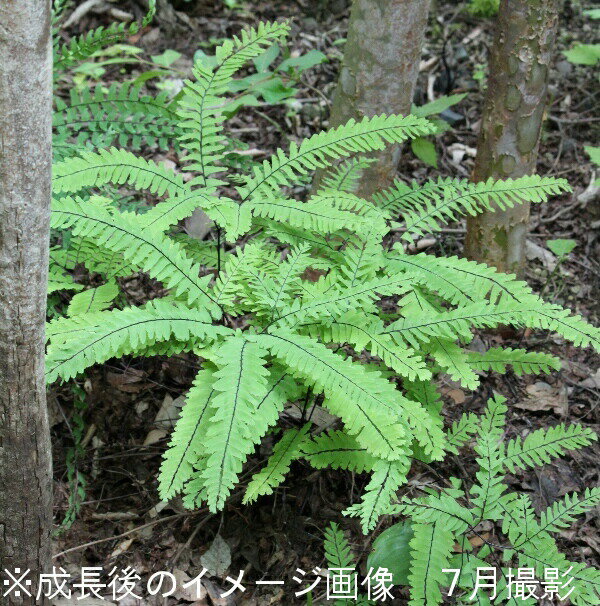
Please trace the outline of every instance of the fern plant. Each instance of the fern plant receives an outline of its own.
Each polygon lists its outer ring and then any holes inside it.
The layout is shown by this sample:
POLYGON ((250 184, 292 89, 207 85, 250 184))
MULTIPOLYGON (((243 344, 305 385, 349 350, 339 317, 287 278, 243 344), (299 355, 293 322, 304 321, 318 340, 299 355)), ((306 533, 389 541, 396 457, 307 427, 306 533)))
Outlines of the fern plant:
POLYGON ((74 315, 48 323, 47 381, 73 378, 91 365, 125 355, 152 356, 191 352, 203 366, 192 385, 160 470, 159 491, 164 500, 182 492, 189 508, 207 502, 211 510, 220 510, 239 479, 245 461, 291 402, 309 410, 320 404, 340 419, 343 428, 316 436, 307 413, 299 426, 285 430, 265 467, 247 485, 245 503, 275 491, 293 461, 300 458, 318 468, 328 466, 373 473, 362 501, 356 508, 366 529, 372 528, 406 478, 413 456, 428 461, 442 458, 449 445, 443 434, 439 399, 431 377, 445 371, 469 389, 477 386, 480 372, 512 365, 516 372, 545 372, 559 367, 558 359, 543 353, 497 348, 483 354, 467 349, 475 329, 508 324, 554 331, 577 345, 600 347, 599 331, 559 306, 545 303, 521 281, 464 259, 405 254, 402 246, 391 246, 391 229, 402 228, 405 239, 439 229, 442 222, 466 213, 528 201, 540 202, 569 188, 564 180, 530 176, 512 181, 473 184, 447 179, 423 185, 398 183, 369 202, 352 192, 364 153, 432 132, 426 119, 410 116, 376 116, 319 133, 228 179, 222 163, 227 146, 223 114, 228 84, 237 70, 287 34, 288 24, 267 22, 219 46, 215 66, 197 64, 177 106, 181 170, 175 170, 118 148, 80 154, 55 165, 52 225, 78 244, 79 260, 105 276, 114 291, 117 276, 143 272, 164 285, 168 295, 140 306, 106 310, 110 292, 73 306, 74 315), (177 223, 201 207, 217 224, 216 240, 198 242, 177 231, 177 223), (101 194, 119 186, 154 197, 158 203, 146 213, 124 211, 101 194), (315 168, 332 169, 319 192, 304 202, 290 196, 290 188, 304 182, 315 168))
POLYGON ((494 603, 507 604, 530 604, 538 601, 516 596, 515 587, 509 588, 509 567, 515 567, 533 569, 538 579, 545 579, 545 569, 557 569, 563 583, 573 590, 568 599, 578 606, 599 604, 600 596, 600 570, 570 561, 560 552, 552 535, 572 525, 576 517, 600 504, 600 488, 587 489, 581 493, 567 494, 536 516, 530 496, 510 490, 503 476, 547 463, 569 450, 585 447, 598 438, 591 430, 578 425, 561 425, 548 429, 535 430, 525 437, 503 441, 506 407, 504 398, 497 396, 489 401, 483 415, 466 414, 453 425, 446 434, 447 451, 457 453, 473 438, 478 469, 471 485, 466 487, 458 478, 450 478, 446 487, 420 487, 425 495, 416 498, 404 497, 386 509, 387 513, 404 515, 408 521, 386 531, 392 534, 399 530, 406 532, 407 523, 412 536, 409 542, 404 541, 400 550, 389 551, 391 541, 382 541, 371 559, 394 570, 401 561, 410 560, 408 579, 394 579, 410 586, 410 606, 442 604, 442 588, 452 586, 452 594, 462 603, 491 604, 490 597, 482 589, 474 595, 477 568, 497 568, 497 596, 494 603), (487 525, 495 530, 485 533, 481 526, 487 525))
MULTIPOLYGON (((336 523, 332 522, 326 529, 324 533, 324 545, 325 559, 328 567, 328 571, 334 571, 337 569, 348 569, 352 570, 356 566, 356 562, 352 552, 351 547, 344 533, 336 523)), ((376 601, 370 600, 365 596, 357 593, 357 599, 341 598, 334 601, 335 606, 370 606, 376 603, 376 601)))
POLYGON ((144 93, 141 86, 128 82, 112 85, 107 89, 99 84, 93 88, 70 86, 69 99, 65 100, 58 93, 62 81, 74 67, 92 58, 98 51, 125 40, 150 23, 155 13, 155 0, 149 0, 149 8, 141 23, 113 23, 107 27, 99 27, 79 36, 73 37, 68 44, 61 41, 61 23, 69 1, 55 0, 53 6, 54 81, 55 85, 53 124, 53 154, 56 161, 77 155, 83 150, 97 150, 118 142, 120 146, 138 150, 144 145, 168 149, 173 139, 178 133, 177 127, 176 102, 163 93, 154 96, 144 93))

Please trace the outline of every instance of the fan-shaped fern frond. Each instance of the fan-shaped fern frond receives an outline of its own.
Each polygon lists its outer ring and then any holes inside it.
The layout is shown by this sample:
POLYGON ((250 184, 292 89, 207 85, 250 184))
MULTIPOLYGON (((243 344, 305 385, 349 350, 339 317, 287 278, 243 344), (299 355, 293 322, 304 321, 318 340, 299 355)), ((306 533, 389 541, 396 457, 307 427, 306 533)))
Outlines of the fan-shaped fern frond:
POLYGON ((403 397, 388 381, 374 373, 368 373, 360 366, 338 356, 317 341, 293 333, 279 332, 273 334, 256 336, 257 341, 318 391, 324 391, 326 396, 324 403, 333 413, 341 417, 345 424, 347 431, 357 439, 372 455, 392 459, 397 459, 405 456, 405 430, 398 420, 402 416, 403 397))
MULTIPOLYGON (((397 504, 391 504, 383 513, 406 516, 409 520, 401 522, 402 526, 410 525, 413 532, 409 581, 411 588, 411 603, 434 606, 443 602, 439 587, 449 583, 443 569, 458 570, 457 576, 452 580, 453 600, 461 604, 474 603, 471 596, 480 598, 476 603, 490 605, 490 599, 479 591, 477 569, 495 567, 500 576, 494 586, 497 592, 494 602, 517 606, 522 600, 515 598, 515 575, 507 568, 498 569, 501 560, 505 565, 531 568, 535 577, 548 579, 547 572, 552 569, 559 577, 558 587, 573 589, 569 596, 572 603, 582 606, 591 606, 597 603, 600 595, 600 571, 568 560, 560 551, 551 533, 558 532, 574 523, 576 517, 600 503, 600 489, 594 488, 579 494, 570 494, 544 511, 538 521, 530 496, 508 491, 508 486, 503 483, 505 452, 518 450, 522 442, 513 440, 506 449, 501 439, 504 433, 506 408, 504 398, 498 396, 490 400, 483 416, 465 415, 447 432, 448 450, 455 452, 468 439, 476 433, 475 449, 479 466, 474 483, 465 490, 460 488, 462 481, 456 478, 442 479, 441 486, 436 488, 426 485, 418 487, 428 496, 414 498, 404 495, 397 504), (495 530, 492 540, 481 534, 480 525, 485 520, 494 525, 501 519, 501 530, 495 530), (474 545, 473 536, 484 540, 481 546, 474 545)), ((562 426, 547 436, 542 432, 533 432, 535 443, 552 442, 554 437, 566 438, 565 444, 556 446, 556 455, 568 448, 580 448, 590 443, 592 434, 577 426, 571 431, 562 426)), ((387 547, 379 547, 380 552, 373 554, 376 560, 386 565, 387 547)), ((532 459, 532 464, 545 463, 545 455, 532 459)))

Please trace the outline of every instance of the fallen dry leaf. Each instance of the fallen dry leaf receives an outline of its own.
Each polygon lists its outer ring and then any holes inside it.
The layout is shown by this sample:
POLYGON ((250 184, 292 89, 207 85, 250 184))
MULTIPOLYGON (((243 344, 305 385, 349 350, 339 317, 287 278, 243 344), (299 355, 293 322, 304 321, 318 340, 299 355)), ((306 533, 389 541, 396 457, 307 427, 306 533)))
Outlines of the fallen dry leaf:
POLYGON ((535 383, 526 387, 526 391, 529 396, 525 400, 515 403, 515 407, 523 410, 534 411, 543 411, 552 410, 564 417, 568 412, 568 398, 566 385, 562 384, 556 387, 550 385, 541 381, 535 383))

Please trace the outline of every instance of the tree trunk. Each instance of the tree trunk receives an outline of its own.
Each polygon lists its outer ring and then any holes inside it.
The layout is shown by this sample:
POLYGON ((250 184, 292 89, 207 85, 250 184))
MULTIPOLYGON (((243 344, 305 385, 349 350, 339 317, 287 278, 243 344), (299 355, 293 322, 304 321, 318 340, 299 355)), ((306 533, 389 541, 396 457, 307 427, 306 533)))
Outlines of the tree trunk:
POLYGON ((35 600, 37 575, 49 568, 51 561, 52 484, 50 440, 47 414, 44 369, 44 330, 46 303, 49 236, 49 208, 51 188, 51 154, 52 74, 50 0, 1 0, 0 5, 0 578, 7 579, 5 571, 31 571, 28 577, 32 582, 18 597, 15 591, 2 598, 8 587, 0 581, 0 604, 45 604, 45 599, 35 600))
MULTIPOLYGON (((474 181, 483 181, 491 177, 499 179, 520 177, 534 172, 537 156, 542 122, 547 96, 548 75, 557 29, 559 0, 501 0, 494 41, 489 62, 489 77, 473 177, 474 181)), ((504 211, 487 212, 468 219, 465 253, 468 258, 492 265, 502 271, 521 274, 524 266, 525 246, 529 217, 529 204, 522 204, 504 211)))
MULTIPOLYGON (((353 0, 343 61, 333 102, 329 126, 334 127, 346 122, 351 118, 359 119, 381 114, 406 114, 410 112, 427 22, 429 0, 353 0)), ((371 154, 379 160, 363 172, 357 194, 367 198, 377 191, 390 185, 395 175, 400 152, 399 146, 388 146, 385 150, 371 154)))

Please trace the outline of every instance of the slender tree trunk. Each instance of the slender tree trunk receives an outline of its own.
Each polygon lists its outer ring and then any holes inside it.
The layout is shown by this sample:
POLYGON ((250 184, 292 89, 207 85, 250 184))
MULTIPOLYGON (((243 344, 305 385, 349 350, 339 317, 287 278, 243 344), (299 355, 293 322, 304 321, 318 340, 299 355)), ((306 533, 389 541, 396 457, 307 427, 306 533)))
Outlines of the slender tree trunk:
POLYGON ((35 600, 36 579, 41 572, 47 570, 51 562, 50 534, 52 517, 50 436, 47 416, 44 368, 44 329, 46 305, 51 174, 52 67, 49 0, 0 0, 0 578, 7 579, 5 572, 20 569, 22 574, 29 570, 31 583, 18 597, 15 590, 4 598, 7 587, 0 581, 0 601, 1 605, 44 604, 44 599, 35 600))
MULTIPOLYGON (((406 114, 410 112, 427 22, 429 0, 353 0, 343 61, 334 98, 330 121, 332 127, 345 123, 351 118, 359 119, 381 114, 406 114)), ((397 167, 400 151, 399 146, 389 146, 384 151, 373 154, 378 161, 365 171, 360 182, 358 194, 366 197, 391 184, 397 167)))
MULTIPOLYGON (((494 41, 490 57, 488 85, 473 177, 476 182, 491 178, 516 178, 532 173, 535 168, 543 116, 546 104, 548 76, 557 29, 559 0, 501 0, 494 41)), ((486 212, 468 220, 465 252, 468 258, 492 265, 502 271, 520 274, 524 270, 525 246, 529 217, 529 204, 523 204, 504 211, 486 212)))

